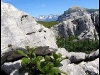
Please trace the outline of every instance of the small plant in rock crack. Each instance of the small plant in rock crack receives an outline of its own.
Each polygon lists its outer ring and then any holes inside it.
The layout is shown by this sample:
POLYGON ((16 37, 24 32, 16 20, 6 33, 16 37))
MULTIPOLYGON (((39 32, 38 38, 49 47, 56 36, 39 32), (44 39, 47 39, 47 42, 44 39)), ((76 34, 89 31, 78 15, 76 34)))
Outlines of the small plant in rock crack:
POLYGON ((22 65, 20 69, 19 68, 19 73, 23 73, 28 72, 29 75, 61 75, 62 72, 63 74, 68 75, 66 73, 60 70, 59 70, 58 66, 59 68, 60 63, 64 58, 63 59, 61 54, 58 54, 52 53, 52 55, 50 56, 47 55, 43 57, 44 56, 35 56, 37 55, 33 52, 39 47, 33 48, 28 47, 30 46, 26 46, 27 53, 23 52, 25 51, 17 50, 16 53, 18 54, 22 54, 20 55, 26 56, 22 58, 22 62, 21 63, 22 65))

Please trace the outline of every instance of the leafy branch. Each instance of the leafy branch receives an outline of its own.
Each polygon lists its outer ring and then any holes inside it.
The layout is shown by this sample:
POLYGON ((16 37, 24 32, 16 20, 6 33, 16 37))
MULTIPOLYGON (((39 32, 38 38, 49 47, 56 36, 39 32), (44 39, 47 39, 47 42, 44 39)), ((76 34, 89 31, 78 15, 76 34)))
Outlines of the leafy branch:
POLYGON ((39 47, 31 48, 28 46, 26 46, 27 53, 23 52, 25 51, 18 50, 14 53, 20 54, 24 56, 22 59, 21 65, 22 64, 21 68, 19 69, 19 73, 23 73, 28 72, 29 74, 30 75, 61 75, 62 72, 63 74, 68 75, 66 73, 60 70, 59 70, 58 66, 59 68, 60 63, 64 58, 63 59, 61 54, 56 54, 54 53, 53 52, 51 56, 45 55, 44 57, 42 56, 35 56, 37 55, 33 52, 39 47))

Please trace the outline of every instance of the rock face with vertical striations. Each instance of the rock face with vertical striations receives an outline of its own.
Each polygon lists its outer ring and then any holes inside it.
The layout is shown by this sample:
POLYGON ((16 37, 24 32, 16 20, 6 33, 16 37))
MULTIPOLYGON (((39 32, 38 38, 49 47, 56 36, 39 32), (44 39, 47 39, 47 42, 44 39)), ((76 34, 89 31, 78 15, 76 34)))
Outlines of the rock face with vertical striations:
POLYGON ((56 44, 56 41, 54 33, 49 29, 44 27, 44 26, 39 24, 35 21, 34 17, 33 17, 28 14, 24 12, 19 10, 12 5, 10 4, 1 2, 1 54, 2 54, 8 51, 16 50, 18 48, 25 48, 25 46, 35 47, 36 46, 49 46, 50 49, 46 50, 48 51, 41 51, 40 53, 42 54, 42 52, 45 54, 50 53, 52 51, 53 51, 58 48, 56 44))
POLYGON ((61 36, 66 37, 74 35, 78 35, 79 37, 77 38, 82 39, 88 39, 86 38, 94 39, 94 32, 95 30, 98 39, 99 39, 98 34, 99 19, 99 15, 98 11, 94 12, 90 14, 91 13, 88 13, 86 9, 78 6, 74 6, 68 9, 68 10, 64 12, 65 13, 59 16, 57 21, 61 22, 60 23, 51 27, 51 28, 54 32, 56 36, 61 36))
MULTIPOLYGON (((56 44, 56 40, 55 35, 57 36, 61 36, 65 37, 73 35, 79 35, 78 37, 81 39, 91 38, 92 40, 94 37, 94 30, 96 30, 96 34, 98 34, 98 32, 97 30, 99 26, 99 22, 98 18, 99 16, 98 12, 94 12, 93 14, 89 14, 83 9, 79 7, 73 7, 69 9, 71 11, 65 12, 64 13, 65 17, 61 17, 60 20, 62 21, 58 24, 52 27, 51 28, 51 29, 46 28, 42 25, 38 24, 32 16, 22 11, 19 11, 18 9, 11 5, 10 4, 1 2, 1 71, 4 72, 9 75, 28 75, 28 73, 19 74, 18 69, 22 66, 21 64, 21 60, 22 56, 14 53, 16 49, 17 50, 20 49, 25 51, 25 46, 36 47, 34 46, 39 46, 39 48, 34 52, 38 55, 46 55, 52 52, 55 52, 56 54, 61 53, 62 55, 62 57, 67 58, 60 62, 59 69, 65 72, 69 75, 88 75, 86 74, 93 75, 99 75, 99 49, 89 54, 84 53, 80 52, 69 52, 64 48, 58 48, 56 44), (67 12, 69 15, 66 14, 67 12), (65 21, 62 20, 66 19, 65 20, 65 21), (79 10, 78 12, 76 11, 79 10), (67 17, 65 16, 67 15, 67 17)), ((78 40, 73 40, 76 41, 78 40)), ((2 75, 4 75, 3 73, 2 75)), ((62 73, 61 75, 63 75, 62 73)))

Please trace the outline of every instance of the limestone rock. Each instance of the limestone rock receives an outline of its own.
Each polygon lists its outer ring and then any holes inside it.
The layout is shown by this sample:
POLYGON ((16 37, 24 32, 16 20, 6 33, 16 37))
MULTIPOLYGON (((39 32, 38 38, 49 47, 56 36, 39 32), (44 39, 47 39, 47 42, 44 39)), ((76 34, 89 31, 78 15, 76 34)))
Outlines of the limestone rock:
POLYGON ((91 18, 97 31, 99 34, 99 11, 95 11, 95 12, 91 14, 91 18))
MULTIPOLYGON (((98 59, 99 53, 99 49, 89 54, 74 52, 70 52, 66 51, 66 49, 57 47, 56 42, 55 35, 58 36, 63 36, 65 37, 78 34, 80 39, 91 38, 93 39, 94 37, 93 38, 95 27, 96 26, 98 26, 99 21, 97 21, 99 16, 98 15, 94 17, 91 18, 91 15, 86 12, 85 10, 78 7, 77 6, 75 7, 70 8, 68 12, 64 12, 64 16, 60 18, 62 22, 52 27, 51 28, 51 29, 46 28, 42 25, 38 24, 33 17, 26 13, 22 11, 19 11, 18 9, 11 5, 10 4, 1 2, 1 58, 3 61, 2 60, 1 70, 5 71, 7 74, 11 75, 28 75, 28 73, 20 74, 18 72, 18 70, 21 66, 21 60, 16 60, 12 62, 10 62, 12 59, 16 59, 21 56, 17 55, 19 56, 13 54, 15 50, 20 49, 24 50, 25 52, 25 46, 27 46, 27 45, 31 47, 40 46, 40 47, 35 53, 39 55, 45 55, 52 52, 57 51, 56 53, 60 53, 64 56, 63 57, 69 58, 62 61, 59 67, 59 69, 67 73, 69 74, 67 75, 87 75, 87 72, 89 72, 93 75, 93 73, 99 75, 99 57, 98 59), (95 23, 95 25, 93 19, 97 19, 95 23), (87 59, 90 61, 85 61, 87 59), (75 64, 77 63, 75 62, 81 62, 79 63, 75 64), (80 10, 77 12, 75 11, 80 10), (55 33, 53 32, 54 30, 55 32, 55 33), (7 60, 8 62, 6 62, 7 60), (66 14, 67 13, 69 14, 66 14), (64 20, 66 21, 63 21, 64 20), (93 60, 90 60, 91 59, 93 60)), ((98 34, 98 32, 95 33, 98 34)))
POLYGON ((21 65, 21 60, 17 60, 19 61, 5 63, 1 66, 1 70, 5 71, 8 75, 9 74, 16 69, 19 69, 21 65))
POLYGON ((70 56, 71 55, 69 58, 72 63, 73 63, 79 62, 85 60, 85 58, 86 54, 81 52, 77 53, 79 52, 70 52, 70 56))
POLYGON ((89 72, 91 74, 89 75, 99 75, 99 58, 98 58, 94 60, 89 62, 82 62, 78 65, 81 67, 82 67, 85 72, 89 72), (93 73, 94 73, 95 74, 93 74, 93 73))
MULTIPOLYGON (((92 73, 99 74, 99 57, 98 59, 99 55, 99 50, 97 50, 89 54, 74 52, 68 52, 63 48, 59 48, 57 52, 55 53, 59 53, 63 54, 63 57, 67 57, 67 59, 65 59, 62 61, 61 62, 60 66, 59 64, 59 69, 67 73, 69 74, 67 75, 87 75, 87 73, 91 73, 91 75, 92 75, 92 73), (88 59, 86 62, 87 57, 88 59)), ((5 71, 8 75, 9 74, 14 75, 12 74, 16 75, 21 75, 17 73, 19 72, 18 71, 18 67, 19 69, 21 65, 21 60, 17 60, 13 62, 6 62, 1 66, 1 70, 5 71)), ((22 75, 27 75, 27 73, 23 74, 21 74, 22 75)))
MULTIPOLYGON (((95 26, 93 25, 92 20, 89 21, 90 18, 91 20, 91 16, 88 14, 86 15, 80 16, 79 18, 74 20, 70 18, 71 19, 67 19, 67 20, 60 23, 59 24, 52 27, 51 26, 51 30, 53 30, 56 36, 69 37, 67 36, 77 35, 81 35, 79 36, 83 35, 82 36, 84 35, 81 33, 88 32, 90 33, 86 34, 88 36, 91 36, 92 40, 94 36, 93 33, 94 35, 95 26), (86 17, 87 19, 87 20, 85 19, 86 17)), ((97 34, 97 33, 96 32, 96 34, 97 34)), ((89 38, 90 37, 88 37, 88 38, 89 38)), ((79 37, 79 39, 80 39, 80 38, 79 37)))
POLYGON ((73 19, 77 17, 77 16, 74 15, 82 16, 86 13, 87 13, 86 9, 78 6, 73 6, 71 7, 67 10, 63 12, 65 13, 59 16, 57 21, 61 22, 64 21, 65 21, 70 18, 74 18, 73 19), (70 14, 71 14, 71 15, 70 16, 70 14))
POLYGON ((78 37, 80 40, 84 40, 90 38, 88 39, 92 39, 95 40, 93 32, 89 31, 85 31, 81 33, 78 37))
MULTIPOLYGON (((15 54, 15 53, 14 49, 13 51, 11 51, 4 53, 3 54, 1 57, 1 65, 2 65, 6 62, 11 62, 21 59, 23 56, 19 54, 15 54)), ((48 54, 57 50, 58 49, 49 48, 49 46, 45 46, 43 47, 42 46, 38 47, 35 51, 35 54, 38 55, 44 55, 48 54)), ((21 48, 17 49, 18 50, 22 50, 27 54, 25 49, 19 49, 21 48)))
POLYGON ((61 37, 76 36, 77 35, 80 40, 89 38, 90 39, 94 39, 94 29, 96 32, 97 39, 99 39, 98 35, 99 31, 98 33, 99 28, 98 30, 99 20, 98 22, 99 18, 99 13, 98 12, 94 12, 95 15, 92 15, 85 10, 84 8, 76 6, 69 8, 68 10, 64 12, 65 13, 59 16, 57 21, 61 22, 60 23, 55 25, 51 27, 51 30, 53 30, 55 34, 55 36, 63 36, 61 37), (94 24, 94 19, 96 21, 94 24))
MULTIPOLYGON (((84 61, 78 64, 71 63, 70 60, 66 59, 62 61, 61 62, 61 66, 60 64, 59 69, 65 72, 69 75, 87 75, 87 72, 90 72, 90 75, 97 75, 98 74, 99 75, 99 58, 96 59, 92 61, 86 62, 84 62, 84 61), (94 73, 96 74, 91 74, 94 73)), ((23 74, 19 74, 18 71, 19 66, 20 68, 20 64, 21 60, 17 61, 12 63, 11 62, 9 63, 5 63, 2 67, 1 69, 6 70, 7 75, 9 72, 10 74, 11 75, 27 75, 27 73, 23 74)))
POLYGON ((99 58, 98 58, 94 60, 89 62, 82 62, 79 64, 73 64, 75 63, 71 64, 73 63, 67 64, 67 61, 63 61, 60 63, 66 63, 62 65, 64 66, 60 66, 59 69, 65 72, 69 75, 87 75, 87 71, 89 75, 99 75, 99 58))
MULTIPOLYGON (((63 66, 59 67, 59 69, 65 72, 69 75, 87 75, 84 71, 79 65, 71 64, 65 65, 67 64, 63 64, 63 66)), ((65 61, 61 62, 64 63, 68 63, 65 61)), ((64 75, 63 73, 62 75, 64 75)))
MULTIPOLYGON (((44 27, 44 26, 37 23, 33 17, 28 14, 24 12, 19 10, 12 5, 10 4, 1 2, 1 54, 2 54, 9 51, 16 50, 18 48, 25 48, 25 46, 35 47, 36 46, 49 46, 49 48, 55 48, 54 49, 54 50, 58 48, 56 44, 56 41, 54 33, 49 29, 44 27)), ((41 55, 42 53, 42 52, 44 53, 44 51, 42 51, 41 50, 41 55)), ((47 52, 48 53, 50 53, 50 51, 47 52)), ((53 49, 49 49, 51 50, 53 49)), ((46 51, 45 53, 46 54, 46 51)))
POLYGON ((28 73, 19 74, 18 69, 15 69, 14 71, 9 74, 12 75, 28 75, 28 73))
POLYGON ((64 48, 58 48, 58 50, 56 52, 57 54, 60 53, 62 54, 62 57, 67 58, 72 62, 70 63, 79 63, 83 61, 91 61, 99 57, 99 49, 97 49, 97 50, 92 52, 89 54, 88 54, 81 52, 69 52, 64 48))
POLYGON ((58 49, 59 50, 55 53, 61 53, 63 55, 61 56, 67 58, 72 62, 70 63, 75 63, 80 62, 84 60, 85 60, 86 54, 81 52, 80 53, 78 52, 69 52, 65 50, 67 49, 62 48, 58 49))
POLYGON ((69 55, 68 51, 64 48, 58 48, 58 50, 56 52, 57 55, 58 53, 62 54, 62 57, 67 58, 65 57, 69 57, 69 55))
POLYGON ((99 49, 93 52, 88 55, 88 59, 94 60, 95 58, 99 57, 99 49))

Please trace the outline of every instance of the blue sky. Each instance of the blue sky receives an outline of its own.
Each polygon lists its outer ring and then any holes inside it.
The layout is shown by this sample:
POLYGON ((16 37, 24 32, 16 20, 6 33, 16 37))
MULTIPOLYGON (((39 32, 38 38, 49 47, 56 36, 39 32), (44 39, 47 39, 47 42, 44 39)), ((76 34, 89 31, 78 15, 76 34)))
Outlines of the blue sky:
POLYGON ((76 5, 79 6, 87 8, 92 8, 99 9, 99 0, 1 0, 4 2, 10 3, 11 4, 20 10, 21 10, 35 17, 40 16, 38 15, 42 15, 57 14, 63 14, 63 12, 67 10, 69 8, 76 5))

